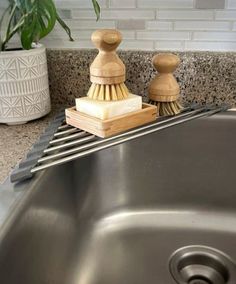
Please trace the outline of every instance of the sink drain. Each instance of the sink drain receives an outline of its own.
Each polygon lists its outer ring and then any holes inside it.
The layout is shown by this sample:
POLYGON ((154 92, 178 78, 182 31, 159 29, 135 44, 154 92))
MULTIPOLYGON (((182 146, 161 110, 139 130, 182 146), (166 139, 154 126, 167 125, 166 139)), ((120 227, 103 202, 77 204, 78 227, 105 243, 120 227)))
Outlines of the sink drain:
POLYGON ((212 248, 203 246, 187 246, 189 247, 184 247, 176 251, 172 256, 170 260, 170 271, 173 277, 178 284, 234 284, 236 277, 236 266, 232 259, 222 252, 212 248))

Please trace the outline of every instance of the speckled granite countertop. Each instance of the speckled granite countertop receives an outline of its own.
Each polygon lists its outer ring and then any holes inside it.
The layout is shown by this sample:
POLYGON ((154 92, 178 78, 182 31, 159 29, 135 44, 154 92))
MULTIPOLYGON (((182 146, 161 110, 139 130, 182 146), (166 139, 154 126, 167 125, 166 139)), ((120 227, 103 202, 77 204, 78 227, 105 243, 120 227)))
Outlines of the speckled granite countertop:
POLYGON ((25 155, 28 151, 32 145, 37 139, 43 131, 50 121, 58 111, 58 108, 54 108, 54 110, 50 114, 45 117, 41 119, 36 120, 23 125, 13 126, 9 126, 0 124, 0 184, 3 183, 11 171, 15 166, 25 155))
MULTIPOLYGON (((188 104, 193 102, 200 103, 214 103, 219 104, 223 102, 235 105, 236 99, 236 52, 173 52, 180 57, 181 63, 175 73, 176 78, 180 85, 183 104, 188 104)), ((73 104, 75 97, 85 96, 90 85, 89 76, 89 66, 98 52, 95 50, 48 50, 48 57, 49 73, 52 98, 53 103, 69 104, 73 104)), ((152 58, 158 51, 120 51, 119 54, 126 67, 126 84, 132 93, 146 97, 149 83, 156 73, 152 64, 152 58)))
MULTIPOLYGON (((60 108, 74 104, 74 98, 85 95, 90 85, 89 78, 89 66, 96 54, 96 50, 48 50, 48 65, 53 112, 45 118, 37 120, 21 126, 10 126, 0 125, 0 183, 4 181, 13 167, 22 159, 32 145, 37 139, 52 118, 60 108)), ((180 84, 182 101, 186 105, 193 103, 214 103, 218 104, 225 102, 235 106, 236 98, 236 53, 198 52, 179 52, 181 63, 175 75, 180 84)), ((155 75, 155 71, 152 65, 152 56, 158 52, 146 51, 121 51, 119 54, 126 65, 127 71, 127 77, 126 84, 133 93, 146 97, 148 84, 155 75)))

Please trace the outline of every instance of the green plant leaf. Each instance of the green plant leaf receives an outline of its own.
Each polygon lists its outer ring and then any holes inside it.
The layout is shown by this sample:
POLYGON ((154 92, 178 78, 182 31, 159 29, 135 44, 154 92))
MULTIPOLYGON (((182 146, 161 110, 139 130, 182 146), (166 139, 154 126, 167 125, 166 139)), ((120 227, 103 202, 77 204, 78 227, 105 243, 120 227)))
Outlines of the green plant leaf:
MULTIPOLYGON (((9 4, 9 19, 6 18, 7 22, 6 27, 6 31, 2 37, 0 36, 0 50, 5 50, 8 43, 14 35, 14 34, 19 33, 21 38, 22 45, 24 49, 30 49, 33 42, 38 42, 42 38, 48 35, 53 29, 57 20, 58 22, 68 35, 71 41, 73 40, 70 29, 60 16, 58 14, 53 0, 8 0, 9 4)), ((97 0, 92 0, 93 6, 98 20, 100 17, 100 8, 99 4, 97 0)), ((0 31, 4 30, 0 28, 0 31)))
POLYGON ((39 40, 40 39, 48 35, 53 29, 55 25, 57 18, 57 13, 55 5, 53 0, 35 0, 37 3, 38 11, 37 15, 39 27, 39 30, 41 30, 40 36, 39 40), (44 25, 42 24, 43 22, 44 24, 44 25))
POLYGON ((34 41, 35 37, 39 36, 38 35, 37 23, 37 19, 34 13, 31 18, 30 16, 30 21, 27 19, 24 26, 21 31, 21 42, 24 49, 31 49, 33 41, 34 41))
POLYGON ((38 42, 42 38, 48 35, 53 29, 55 25, 57 19, 57 15, 56 8, 54 4, 53 0, 19 0, 17 1, 25 4, 19 8, 25 11, 28 15, 25 20, 25 23, 21 30, 21 38, 22 46, 26 49, 30 49, 33 42, 38 42))
POLYGON ((64 30, 65 30, 69 37, 70 41, 74 41, 74 39, 72 37, 71 31, 67 24, 66 24, 58 14, 57 12, 57 20, 58 22, 64 30))
POLYGON ((97 17, 97 22, 99 20, 101 11, 100 7, 97 1, 96 0, 92 0, 93 5, 94 9, 95 12, 97 17))

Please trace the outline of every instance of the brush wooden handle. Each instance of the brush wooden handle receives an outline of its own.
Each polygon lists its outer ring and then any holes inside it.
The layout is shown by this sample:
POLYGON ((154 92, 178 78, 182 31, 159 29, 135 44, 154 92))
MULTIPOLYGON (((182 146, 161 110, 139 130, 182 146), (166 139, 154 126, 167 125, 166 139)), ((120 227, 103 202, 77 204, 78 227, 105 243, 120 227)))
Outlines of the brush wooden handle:
POLYGON ((99 52, 97 56, 93 62, 90 67, 90 79, 92 83, 107 85, 119 84, 125 82, 125 66, 121 60, 116 53, 116 50, 122 40, 122 35, 118 30, 112 29, 104 29, 102 30, 98 30, 93 33, 91 39, 95 46, 98 48, 99 52))
POLYGON ((151 83, 148 91, 149 95, 149 99, 153 101, 164 102, 170 102, 175 101, 178 99, 180 92, 180 88, 176 80, 172 74, 179 65, 180 61, 179 57, 173 54, 167 53, 162 53, 164 54, 159 54, 153 57, 153 64, 156 69, 159 73, 151 83))

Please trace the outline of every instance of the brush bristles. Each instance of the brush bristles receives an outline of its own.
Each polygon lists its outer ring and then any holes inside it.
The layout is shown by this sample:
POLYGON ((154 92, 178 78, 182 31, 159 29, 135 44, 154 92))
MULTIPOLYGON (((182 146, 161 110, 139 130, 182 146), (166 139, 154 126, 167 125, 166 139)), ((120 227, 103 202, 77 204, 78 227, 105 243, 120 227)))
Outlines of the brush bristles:
POLYGON ((179 114, 183 108, 179 102, 178 101, 168 102, 159 102, 150 100, 149 103, 150 103, 157 106, 157 112, 159 116, 170 116, 179 114))
POLYGON ((90 88, 87 94, 88 97, 95 100, 108 101, 122 100, 127 98, 130 92, 129 91, 124 83, 112 85, 101 85, 93 83, 90 88))

